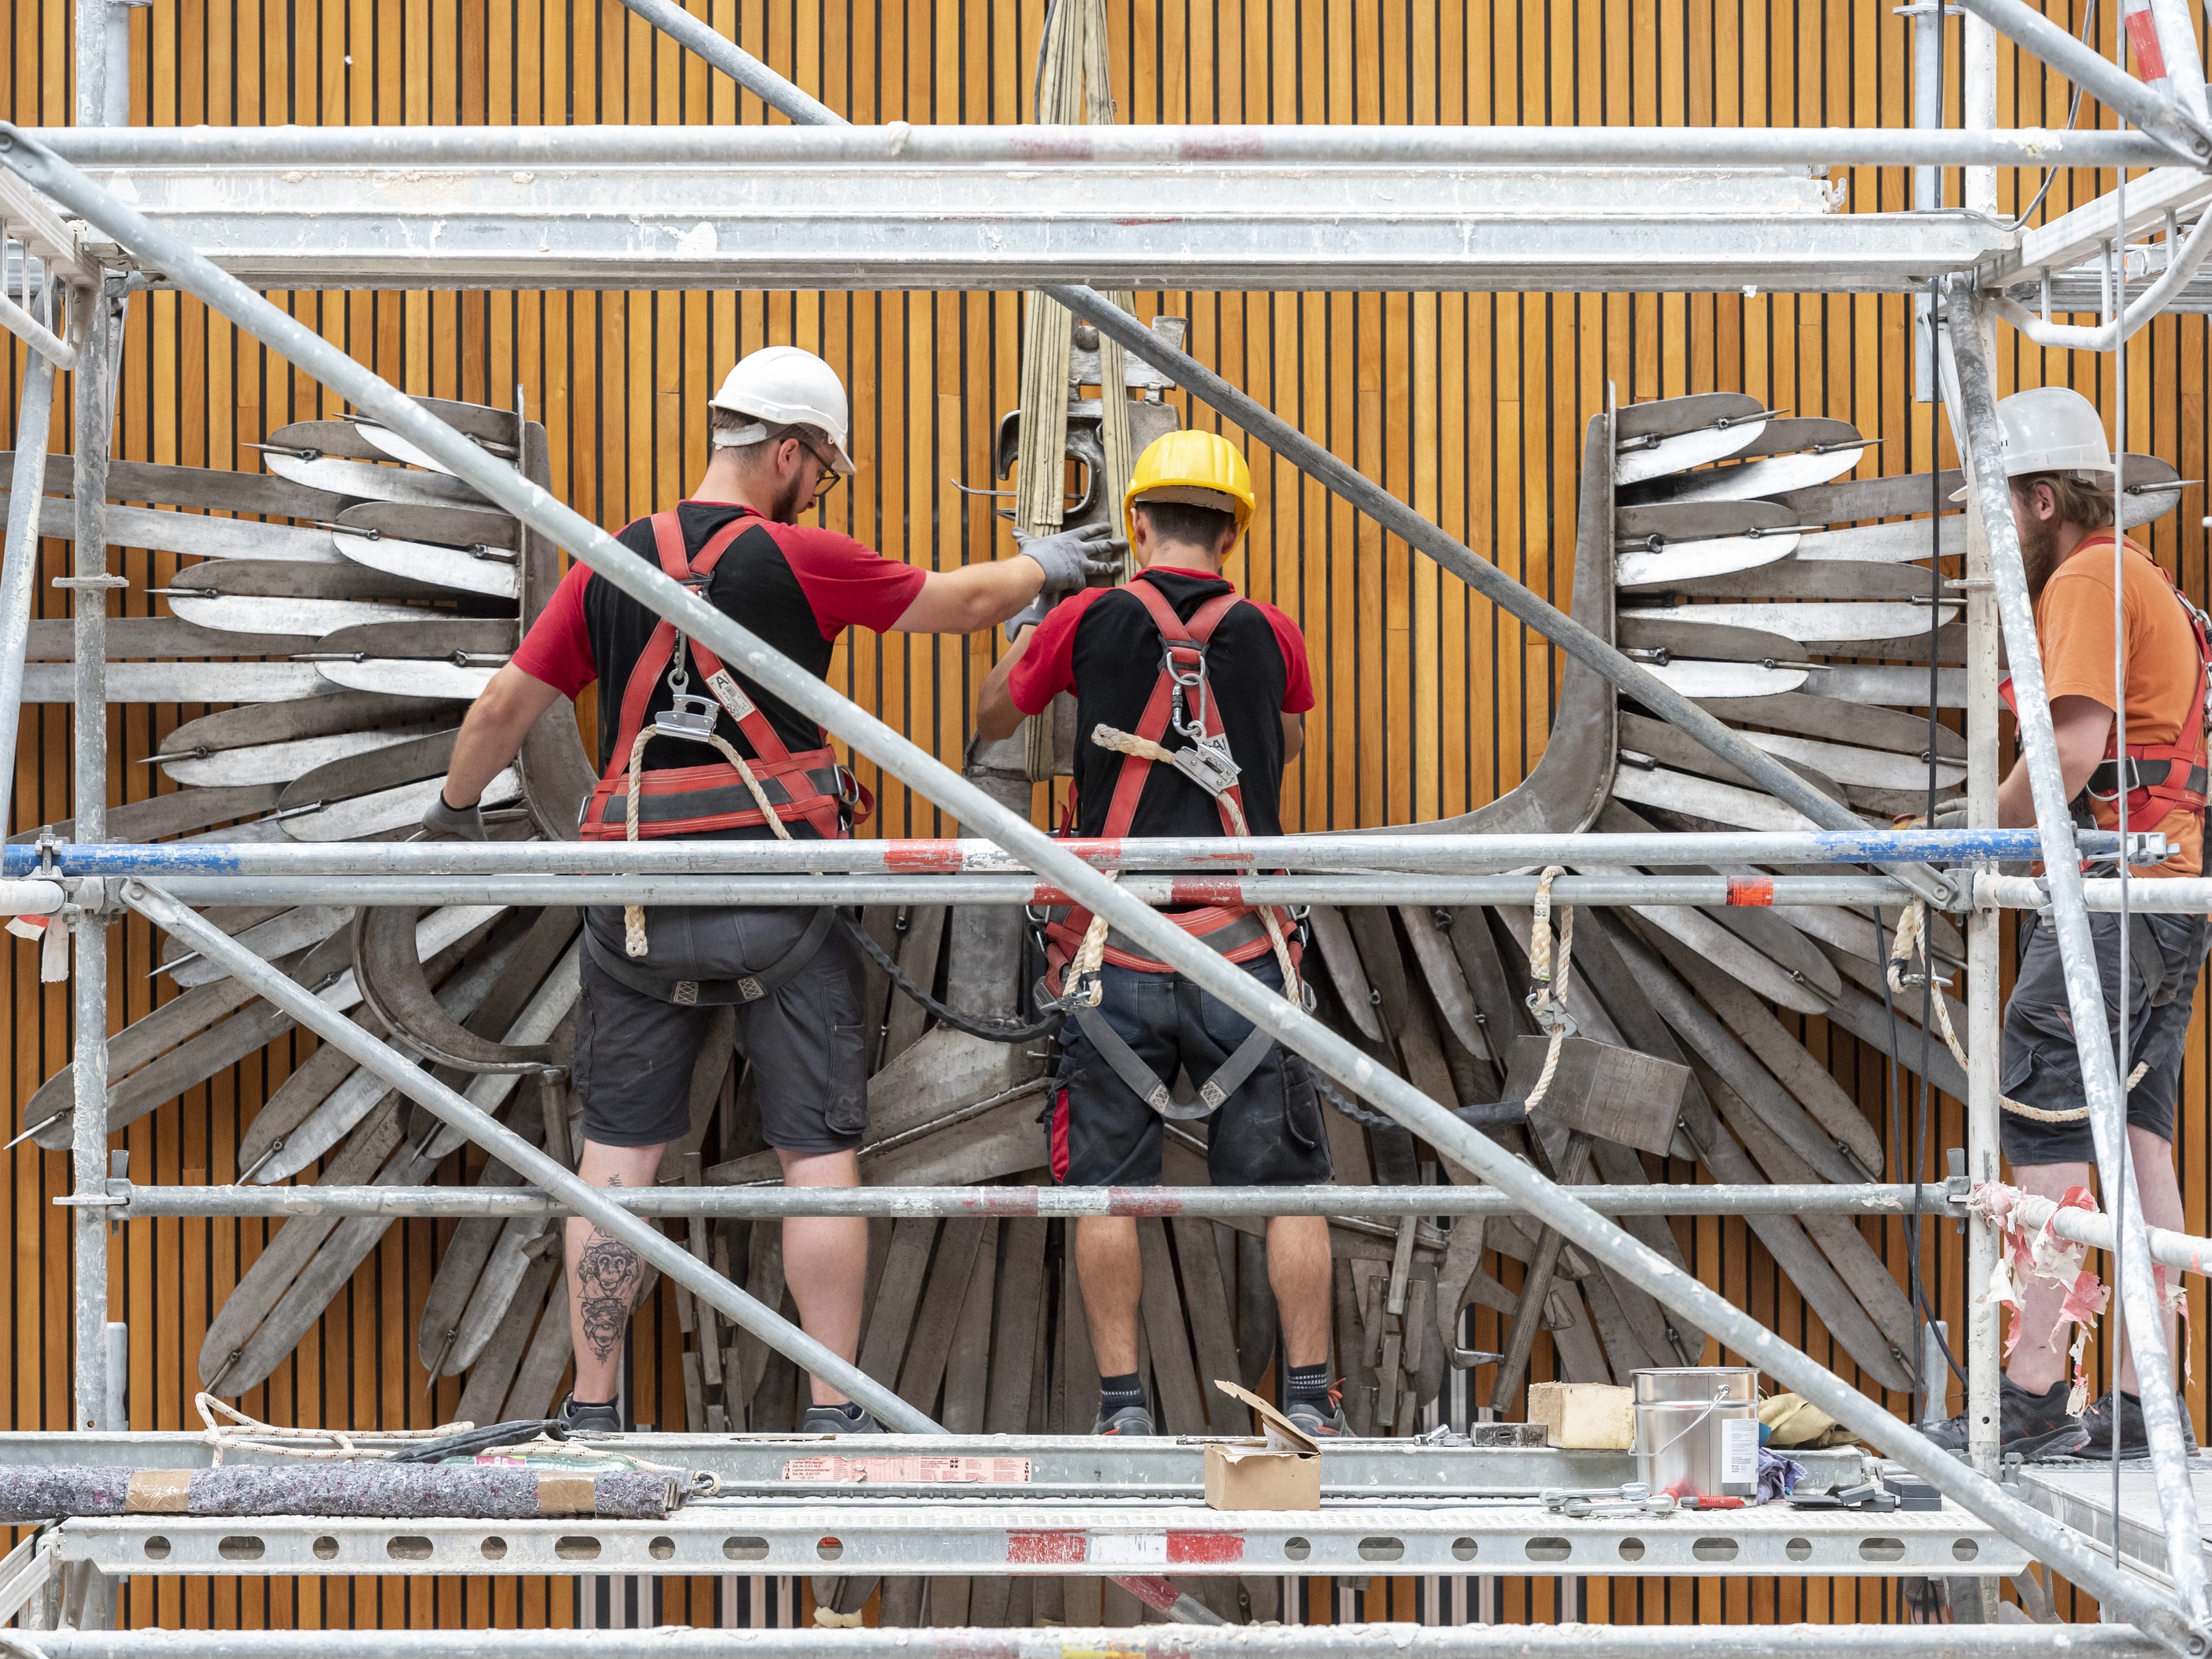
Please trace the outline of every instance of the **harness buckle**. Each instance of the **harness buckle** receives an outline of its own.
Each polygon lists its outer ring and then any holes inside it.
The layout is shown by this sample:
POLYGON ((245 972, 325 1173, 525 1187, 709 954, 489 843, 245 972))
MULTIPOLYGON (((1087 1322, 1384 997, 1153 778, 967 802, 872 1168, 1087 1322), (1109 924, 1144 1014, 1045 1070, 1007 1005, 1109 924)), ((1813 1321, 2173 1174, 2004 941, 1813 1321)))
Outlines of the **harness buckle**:
POLYGON ((1212 738, 1200 735, 1183 748, 1172 751, 1170 757, 1176 769, 1212 795, 1218 797, 1237 786, 1242 770, 1231 757, 1224 738, 1212 738))
POLYGON ((1578 1024, 1567 1011, 1563 1002, 1554 1001, 1548 984, 1529 993, 1525 1001, 1539 1030, 1547 1036, 1555 1033, 1573 1036, 1578 1034, 1578 1024))
POLYGON ((655 734, 693 741, 704 741, 713 735, 720 710, 714 699, 677 690, 673 692, 673 707, 653 716, 653 727, 655 734))

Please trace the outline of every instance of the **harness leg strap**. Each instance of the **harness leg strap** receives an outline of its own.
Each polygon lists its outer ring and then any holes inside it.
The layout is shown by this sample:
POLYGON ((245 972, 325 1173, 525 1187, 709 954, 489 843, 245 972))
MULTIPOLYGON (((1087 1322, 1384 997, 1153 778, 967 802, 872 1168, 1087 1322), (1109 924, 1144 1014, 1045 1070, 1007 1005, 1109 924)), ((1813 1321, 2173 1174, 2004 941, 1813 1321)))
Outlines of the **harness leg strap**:
POLYGON ((1175 1121, 1194 1121, 1211 1116, 1254 1072, 1275 1041, 1263 1028, 1256 1027, 1220 1066, 1199 1086, 1197 1099, 1187 1104, 1174 1102, 1169 1084, 1162 1080, 1112 1026, 1098 1008, 1078 1001, 1073 1012, 1084 1035, 1119 1079, 1162 1117, 1175 1121))

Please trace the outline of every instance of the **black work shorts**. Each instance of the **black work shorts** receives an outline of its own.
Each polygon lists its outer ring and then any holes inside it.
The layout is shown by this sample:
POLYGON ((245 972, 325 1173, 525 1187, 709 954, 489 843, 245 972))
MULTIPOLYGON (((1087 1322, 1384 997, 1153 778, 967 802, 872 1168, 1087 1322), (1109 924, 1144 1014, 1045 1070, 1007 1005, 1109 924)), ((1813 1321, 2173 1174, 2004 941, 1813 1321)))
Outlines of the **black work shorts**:
MULTIPOLYGON (((1072 1017, 1062 1027, 1060 1067, 1043 1117, 1054 1180, 1063 1184, 1154 1186, 1160 1181, 1164 1120, 1097 1054, 1072 1017)), ((1328 1182, 1332 1177, 1330 1152, 1315 1081, 1304 1058, 1276 1043, 1218 1109, 1205 1120, 1210 1180, 1217 1186, 1297 1186, 1328 1182)), ((1209 1079, 1253 1030, 1250 1021, 1179 975, 1142 972, 1105 965, 1101 1012, 1112 1029, 1172 1088, 1179 1070, 1187 1069, 1194 1085, 1209 1079)), ((1246 966, 1257 980, 1279 993, 1281 970, 1271 957, 1246 966)))
MULTIPOLYGON (((2028 1116, 2008 1106, 2002 1114, 2001 1144, 2005 1158, 2016 1167, 2094 1161, 2094 1140, 2085 1110, 2086 1093, 2054 926, 2031 914, 2021 918, 2022 955, 2011 998, 2005 1009, 2000 1093, 2008 1100, 2040 1111, 2079 1114, 2057 1122, 2028 1116)), ((2144 1069, 2126 1097, 2128 1122, 2169 1141, 2173 1138, 2177 1097, 2197 984, 2212 936, 2212 922, 2203 915, 2135 912, 2129 918, 2126 1073, 2144 1069)), ((2120 1030, 2120 916, 2110 912, 2089 915, 2108 1023, 2117 1052, 2120 1030)))
MULTIPOLYGON (((866 1123, 867 1054, 863 958, 845 930, 834 927, 804 968, 766 998, 734 1006, 738 1047, 754 1073, 763 1137, 771 1148, 801 1154, 848 1150, 858 1146, 866 1123)), ((629 1147, 665 1145, 687 1133, 691 1073, 716 1008, 667 1002, 613 978, 584 951, 575 1042, 574 1085, 583 1103, 585 1137, 605 1146, 629 1147)), ((703 981, 767 970, 792 950, 813 919, 813 908, 660 907, 647 910, 648 963, 703 981)), ((586 923, 617 957, 624 951, 621 908, 590 907, 586 923)))

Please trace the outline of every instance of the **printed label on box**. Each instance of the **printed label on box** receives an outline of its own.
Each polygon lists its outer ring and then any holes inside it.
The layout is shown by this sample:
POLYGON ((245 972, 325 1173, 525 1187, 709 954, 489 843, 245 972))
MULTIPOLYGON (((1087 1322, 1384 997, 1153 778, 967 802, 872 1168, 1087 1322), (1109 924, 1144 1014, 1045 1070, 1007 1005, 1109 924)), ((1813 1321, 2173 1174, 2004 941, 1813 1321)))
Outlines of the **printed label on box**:
POLYGON ((1759 1425, 1755 1419, 1725 1420, 1722 1423, 1723 1483, 1729 1486, 1755 1485, 1758 1476, 1758 1434, 1759 1425))

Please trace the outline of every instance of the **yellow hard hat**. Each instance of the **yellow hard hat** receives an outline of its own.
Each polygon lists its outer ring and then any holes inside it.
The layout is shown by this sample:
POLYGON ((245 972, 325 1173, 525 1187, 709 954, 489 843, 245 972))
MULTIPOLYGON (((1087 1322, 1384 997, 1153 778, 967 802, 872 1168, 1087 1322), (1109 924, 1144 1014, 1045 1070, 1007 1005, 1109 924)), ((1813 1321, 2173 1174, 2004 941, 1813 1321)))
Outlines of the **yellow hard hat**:
POLYGON ((1233 513, 1240 535, 1248 525, 1256 506, 1249 468, 1243 454, 1224 438, 1209 432, 1181 429, 1164 434, 1147 447, 1138 459, 1123 501, 1125 532, 1134 540, 1133 506, 1141 500, 1175 501, 1233 513))

